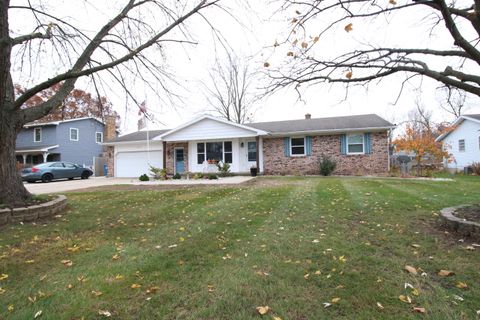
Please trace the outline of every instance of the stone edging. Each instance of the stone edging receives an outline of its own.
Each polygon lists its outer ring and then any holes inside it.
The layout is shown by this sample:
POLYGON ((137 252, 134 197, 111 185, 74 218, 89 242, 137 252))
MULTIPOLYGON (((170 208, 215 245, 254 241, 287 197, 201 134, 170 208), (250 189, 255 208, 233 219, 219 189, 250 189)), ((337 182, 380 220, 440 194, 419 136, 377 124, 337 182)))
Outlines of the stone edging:
POLYGON ((8 208, 4 209, 0 209, 0 225, 4 225, 9 223, 30 222, 35 221, 39 219, 52 216, 57 214, 61 212, 66 208, 67 202, 67 198, 63 195, 59 195, 56 199, 42 204, 12 209, 8 208))
POLYGON ((440 211, 445 226, 450 229, 462 235, 463 236, 467 236, 476 237, 480 238, 480 224, 475 222, 469 221, 455 216, 454 212, 458 209, 469 206, 470 205, 462 205, 458 206, 445 208, 440 211))

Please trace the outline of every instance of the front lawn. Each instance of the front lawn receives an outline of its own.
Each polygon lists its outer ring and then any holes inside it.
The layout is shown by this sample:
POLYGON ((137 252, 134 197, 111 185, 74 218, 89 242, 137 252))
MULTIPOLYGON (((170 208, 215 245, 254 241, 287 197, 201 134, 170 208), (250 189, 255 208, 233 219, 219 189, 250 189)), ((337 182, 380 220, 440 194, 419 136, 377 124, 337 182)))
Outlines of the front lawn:
POLYGON ((70 209, 61 217, 40 223, 1 227, 0 232, 0 318, 19 319, 60 319, 136 319, 443 319, 478 319, 480 311, 480 247, 443 232, 437 226, 438 212, 443 207, 480 201, 480 177, 462 177, 450 182, 349 178, 299 178, 261 178, 255 183, 238 187, 200 187, 174 190, 102 191, 68 194, 70 209), (260 306, 269 306, 270 310, 262 317, 255 309, 260 306), (453 271, 454 275, 445 278, 436 274, 441 270, 453 271), (417 275, 404 271, 406 265, 417 268, 417 275), (425 308, 424 314, 413 311, 413 307, 425 308))

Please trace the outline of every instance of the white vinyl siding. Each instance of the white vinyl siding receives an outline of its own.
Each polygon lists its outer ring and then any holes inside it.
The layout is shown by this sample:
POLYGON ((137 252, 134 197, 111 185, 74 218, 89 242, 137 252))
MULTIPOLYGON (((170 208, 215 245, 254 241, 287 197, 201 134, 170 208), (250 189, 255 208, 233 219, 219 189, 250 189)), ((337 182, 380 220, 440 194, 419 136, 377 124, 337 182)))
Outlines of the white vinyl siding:
POLYGON ((463 170, 464 167, 470 165, 474 162, 480 162, 480 142, 479 138, 480 128, 480 123, 466 119, 456 127, 453 131, 448 134, 442 142, 444 150, 450 154, 451 154, 450 162, 445 162, 445 166, 452 169, 463 170), (465 150, 460 152, 462 146, 458 143, 463 139, 465 150))

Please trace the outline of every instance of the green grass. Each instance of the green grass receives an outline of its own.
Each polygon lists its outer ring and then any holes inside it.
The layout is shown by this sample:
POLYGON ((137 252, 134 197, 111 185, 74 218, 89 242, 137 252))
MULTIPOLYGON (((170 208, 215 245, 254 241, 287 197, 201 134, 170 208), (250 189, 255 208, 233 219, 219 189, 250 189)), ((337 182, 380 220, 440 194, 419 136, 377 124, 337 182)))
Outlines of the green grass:
POLYGON ((0 295, 0 318, 31 320, 36 312, 42 311, 41 319, 100 319, 99 310, 107 310, 117 319, 271 319, 275 316, 287 319, 477 319, 476 310, 480 310, 480 249, 466 250, 467 244, 438 228, 438 212, 443 207, 480 201, 480 179, 476 177, 459 177, 453 182, 440 182, 386 179, 339 178, 262 178, 254 185, 226 188, 202 187, 178 190, 140 191, 100 191, 68 194, 70 209, 60 218, 40 223, 2 227, 0 237, 0 274, 9 274, 0 283, 5 292, 0 295), (408 274, 403 270, 407 264, 425 271, 427 276, 408 274), (443 278, 436 274, 441 269, 455 271, 455 276, 443 278), (268 305, 272 310, 261 317, 254 308, 268 305), (411 305, 398 300, 400 295, 409 295, 413 301, 411 305), (425 307, 426 315, 414 313, 411 306, 425 307), (412 289, 405 289, 406 282, 418 289, 419 296, 412 295, 412 289), (340 297, 338 302, 327 308, 322 304, 340 297), (459 280, 469 286, 463 289, 455 287, 459 280), (65 266, 61 260, 72 260, 73 266, 65 266), (132 289, 131 284, 140 284, 140 288, 132 289), (455 295, 462 297, 463 301, 456 300, 455 295), (92 291, 103 293, 97 297, 92 291))

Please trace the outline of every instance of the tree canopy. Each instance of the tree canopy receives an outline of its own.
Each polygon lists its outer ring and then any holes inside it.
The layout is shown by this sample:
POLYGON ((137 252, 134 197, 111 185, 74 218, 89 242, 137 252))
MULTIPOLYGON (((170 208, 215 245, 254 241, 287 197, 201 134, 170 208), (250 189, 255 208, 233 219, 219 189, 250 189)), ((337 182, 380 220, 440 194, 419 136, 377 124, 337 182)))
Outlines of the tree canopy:
POLYGON ((355 0, 315 0, 309 1, 281 0, 281 11, 290 18, 288 34, 274 44, 276 52, 285 58, 282 65, 275 68, 268 62, 269 74, 273 80, 270 89, 276 89, 292 85, 298 89, 301 84, 340 83, 347 85, 356 84, 364 84, 400 73, 405 73, 405 82, 416 76, 426 77, 439 82, 442 87, 457 89, 480 97, 480 79, 478 75, 480 60, 480 52, 478 48, 478 39, 480 35, 480 12, 475 10, 476 3, 472 1, 418 0, 399 1, 395 0, 385 1, 355 0), (373 40, 377 34, 388 28, 390 30, 396 29, 397 33, 386 34, 382 39, 373 40), (432 46, 421 42, 423 38, 437 39, 432 46), (332 54, 328 47, 336 47, 332 54), (374 27, 368 29, 368 24, 374 27))

